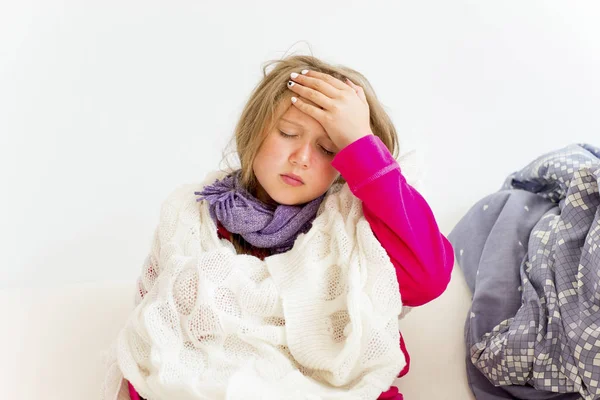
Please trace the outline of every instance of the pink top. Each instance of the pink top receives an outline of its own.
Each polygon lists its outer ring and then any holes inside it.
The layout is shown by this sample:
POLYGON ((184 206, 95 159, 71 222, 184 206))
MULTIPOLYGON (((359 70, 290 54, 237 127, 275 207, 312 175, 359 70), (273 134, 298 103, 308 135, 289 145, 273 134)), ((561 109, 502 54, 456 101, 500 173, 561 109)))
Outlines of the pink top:
POLYGON ((440 232, 430 207, 418 191, 409 185, 401 172, 399 165, 382 141, 373 134, 360 139, 341 150, 334 159, 332 164, 346 180, 353 194, 363 202, 363 212, 375 235, 388 254, 396 269, 403 304, 412 307, 422 305, 436 298, 444 292, 449 282, 454 263, 454 255, 452 247, 447 238, 440 232))
MULTIPOLYGON (((363 212, 375 235, 388 254, 396 270, 402 300, 404 305, 413 307, 422 305, 436 298, 443 293, 449 282, 454 262, 454 254, 450 242, 440 232, 430 207, 418 191, 409 185, 401 172, 399 165, 382 141, 374 135, 369 135, 354 142, 343 149, 333 159, 332 164, 346 180, 353 194, 363 202, 363 212)), ((377 400, 402 400, 403 397, 393 385, 389 390, 381 394, 377 400)), ((404 376, 409 370, 410 358, 401 335, 399 344, 406 358, 406 367, 399 373, 399 377, 404 376)), ((133 387, 129 382, 129 391, 132 400, 141 399, 133 387)), ((221 225, 219 233, 228 236, 221 225)))

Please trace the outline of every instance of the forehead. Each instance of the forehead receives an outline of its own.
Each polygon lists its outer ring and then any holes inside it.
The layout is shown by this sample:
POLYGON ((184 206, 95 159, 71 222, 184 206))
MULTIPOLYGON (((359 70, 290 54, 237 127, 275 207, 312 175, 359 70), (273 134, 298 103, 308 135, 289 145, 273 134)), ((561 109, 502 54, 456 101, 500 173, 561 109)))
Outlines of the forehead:
MULTIPOLYGON (((322 125, 315 119, 307 114, 301 111, 295 106, 291 106, 280 116, 279 122, 283 124, 295 126, 304 130, 308 130, 317 134, 326 134, 326 132, 322 125)), ((312 104, 310 105, 312 106, 321 108, 320 107, 312 104)), ((306 102, 309 103, 308 99, 306 102)))

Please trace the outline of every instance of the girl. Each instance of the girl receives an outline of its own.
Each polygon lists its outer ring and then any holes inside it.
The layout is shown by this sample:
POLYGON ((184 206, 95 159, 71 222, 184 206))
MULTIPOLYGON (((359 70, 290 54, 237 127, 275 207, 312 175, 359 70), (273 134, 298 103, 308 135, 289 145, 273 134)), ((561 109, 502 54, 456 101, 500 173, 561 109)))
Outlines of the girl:
MULTIPOLYGON (((403 399, 397 388, 388 384, 409 372, 409 356, 397 326, 399 306, 416 307, 437 298, 447 287, 454 261, 452 246, 439 230, 431 209, 421 195, 407 183, 395 158, 398 151, 396 131, 366 78, 350 68, 331 65, 311 56, 291 56, 265 65, 263 78, 250 97, 234 134, 241 167, 195 191, 198 203, 209 211, 198 228, 191 228, 196 242, 179 243, 183 248, 194 245, 214 228, 222 246, 230 242, 233 261, 247 263, 245 271, 262 271, 252 287, 263 294, 274 286, 278 297, 269 312, 257 311, 252 299, 217 284, 211 287, 198 283, 207 275, 206 282, 223 282, 226 278, 209 278, 228 262, 222 252, 216 269, 206 269, 209 259, 197 263, 206 273, 200 276, 195 268, 185 268, 185 257, 173 267, 179 245, 166 239, 176 236, 175 222, 161 223, 167 233, 156 231, 155 242, 164 246, 149 255, 139 282, 138 310, 148 301, 145 312, 137 311, 138 320, 147 323, 145 334, 120 336, 119 361, 131 399, 143 399, 133 386, 153 400, 161 393, 158 381, 167 379, 163 368, 158 378, 149 371, 152 362, 130 355, 153 339, 152 361, 168 365, 168 351, 155 344, 166 337, 164 344, 181 340, 180 319, 191 338, 185 344, 190 360, 204 344, 220 341, 224 359, 231 363, 243 354, 268 354, 278 360, 283 353, 303 376, 283 373, 283 367, 274 368, 270 374, 282 373, 277 388, 259 373, 244 381, 241 374, 228 374, 225 389, 210 386, 201 398, 219 398, 226 389, 228 398, 235 398, 234 391, 246 392, 246 398, 294 398, 291 392, 276 392, 288 382, 285 390, 302 387, 304 393, 319 393, 315 398, 345 398, 342 393, 367 393, 379 384, 379 399, 403 399), (229 354, 222 338, 227 323, 237 324, 235 332, 249 332, 248 325, 239 325, 250 308, 257 315, 269 315, 270 327, 285 344, 278 347, 279 353, 262 346, 268 339, 237 343, 229 354), (324 347, 310 347, 312 354, 299 343, 314 344, 321 317, 303 319, 295 316, 319 311, 338 304, 324 332, 335 335, 324 347), (366 286, 383 287, 366 277, 386 270, 388 264, 396 294, 379 289, 368 292, 366 286), (389 337, 379 331, 366 341, 358 334, 361 320, 375 332, 376 316, 386 314, 389 337), (166 313, 170 301, 159 302, 162 288, 173 286, 171 299, 175 298, 174 312, 166 313), (325 280, 326 301, 315 295, 323 271, 337 271, 325 280), (164 276, 175 271, 189 271, 188 278, 173 278, 169 284, 154 285, 164 276), (395 336, 395 350, 379 351, 373 343, 382 343, 395 336), (171 336, 152 328, 176 319, 171 336), (380 248, 383 256, 367 262, 359 261, 380 248), (206 304, 206 313, 191 322, 199 304, 206 304), (153 309, 149 304, 159 304, 162 314, 152 321, 153 309), (287 273, 298 257, 304 262, 302 267, 287 273), (331 366, 343 357, 347 370, 331 366), (325 215, 343 215, 345 222, 335 226, 337 219, 325 215), (386 387, 370 378, 386 376, 386 387), (360 361, 347 355, 362 350, 360 361), (323 355, 321 366, 310 361, 323 355), (354 293, 360 293, 357 303, 350 301, 354 293), (354 304, 363 311, 355 314, 354 304), (284 269, 286 278, 277 278, 284 269), (383 313, 387 306, 393 315, 383 313), (397 356, 385 359, 384 353, 397 356), (239 258, 244 254, 255 257, 239 258), (201 297, 210 292, 212 297, 201 297)), ((168 201, 161 210, 161 219, 177 214, 182 226, 195 226, 196 220, 182 221, 185 205, 178 211, 168 201)), ((177 364, 207 367, 209 358, 219 356, 213 347, 201 357, 177 364)), ((195 211, 194 219, 201 218, 202 212, 195 211)), ((179 189, 189 194, 190 187, 179 189)))

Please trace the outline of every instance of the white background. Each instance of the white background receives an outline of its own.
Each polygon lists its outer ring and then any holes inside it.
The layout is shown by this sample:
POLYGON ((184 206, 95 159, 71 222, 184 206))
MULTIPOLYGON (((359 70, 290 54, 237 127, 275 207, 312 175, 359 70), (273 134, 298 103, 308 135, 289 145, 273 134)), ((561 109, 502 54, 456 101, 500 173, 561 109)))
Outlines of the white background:
POLYGON ((162 200, 178 185, 197 181, 217 166, 244 103, 261 76, 261 66, 267 60, 280 57, 289 50, 307 53, 307 42, 315 56, 359 70, 368 77, 397 127, 403 150, 417 149, 422 161, 424 193, 446 235, 474 202, 499 188, 506 176, 543 153, 578 141, 600 145, 600 2, 512 1, 302 1, 207 2, 197 1, 0 1, 0 238, 1 242, 0 288, 54 286, 83 282, 133 282, 148 251, 162 200))

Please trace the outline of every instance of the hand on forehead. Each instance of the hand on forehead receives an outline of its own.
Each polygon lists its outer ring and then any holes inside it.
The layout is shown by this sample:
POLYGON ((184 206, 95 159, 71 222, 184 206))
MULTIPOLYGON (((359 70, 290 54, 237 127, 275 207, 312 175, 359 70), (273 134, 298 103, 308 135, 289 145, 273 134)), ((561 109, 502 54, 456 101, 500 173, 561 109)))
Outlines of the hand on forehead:
POLYGON ((373 135, 370 125, 370 113, 368 101, 363 88, 353 83, 347 78, 344 82, 328 74, 315 71, 304 70, 300 73, 294 72, 290 73, 290 79, 287 83, 288 89, 296 95, 290 99, 294 107, 316 120, 325 129, 327 134, 339 149, 343 148, 364 136, 373 135))

